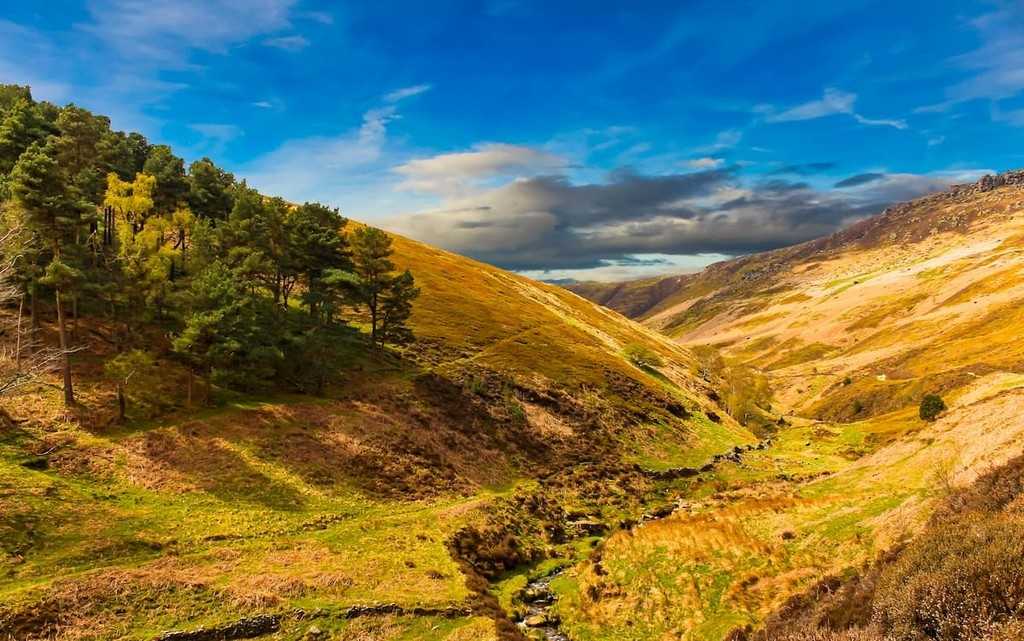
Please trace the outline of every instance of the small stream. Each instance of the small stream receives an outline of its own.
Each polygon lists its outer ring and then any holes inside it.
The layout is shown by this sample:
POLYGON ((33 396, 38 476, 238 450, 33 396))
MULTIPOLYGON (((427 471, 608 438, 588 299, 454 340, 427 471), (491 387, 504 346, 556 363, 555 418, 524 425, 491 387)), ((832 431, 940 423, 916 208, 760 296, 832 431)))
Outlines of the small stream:
MULTIPOLYGON (((546 641, 572 641, 561 631, 559 618, 551 610, 557 599, 550 586, 551 581, 568 568, 564 568, 550 574, 530 581, 520 593, 520 599, 526 606, 526 613, 513 621, 529 638, 535 638, 538 631, 541 638, 546 641)), ((657 477, 663 479, 686 478, 710 471, 723 462, 741 463, 743 455, 754 450, 766 450, 773 443, 770 437, 755 444, 738 446, 727 452, 714 455, 707 464, 700 468, 675 468, 657 473, 657 477)), ((659 510, 643 514, 639 520, 625 527, 629 529, 670 516, 684 504, 680 503, 668 505, 659 510)))
POLYGON ((525 615, 515 623, 529 636, 531 630, 541 632, 541 638, 547 641, 571 641, 568 637, 561 632, 557 618, 551 613, 551 609, 555 602, 555 596, 550 587, 550 582, 562 572, 558 571, 530 582, 521 593, 521 598, 527 607, 525 615))

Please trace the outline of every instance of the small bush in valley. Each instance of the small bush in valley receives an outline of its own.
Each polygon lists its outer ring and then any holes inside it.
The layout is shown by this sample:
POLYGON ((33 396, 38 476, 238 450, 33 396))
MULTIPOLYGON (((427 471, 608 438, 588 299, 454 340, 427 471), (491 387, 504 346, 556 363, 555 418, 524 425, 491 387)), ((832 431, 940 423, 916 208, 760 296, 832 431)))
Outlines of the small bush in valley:
POLYGON ((933 394, 927 394, 922 399, 919 410, 919 415, 922 420, 929 421, 934 421, 940 413, 946 410, 946 405, 940 396, 933 394))
POLYGON ((647 368, 656 368, 664 366, 664 361, 657 353, 643 345, 635 343, 631 343, 624 348, 623 353, 628 360, 634 365, 642 369, 647 368))

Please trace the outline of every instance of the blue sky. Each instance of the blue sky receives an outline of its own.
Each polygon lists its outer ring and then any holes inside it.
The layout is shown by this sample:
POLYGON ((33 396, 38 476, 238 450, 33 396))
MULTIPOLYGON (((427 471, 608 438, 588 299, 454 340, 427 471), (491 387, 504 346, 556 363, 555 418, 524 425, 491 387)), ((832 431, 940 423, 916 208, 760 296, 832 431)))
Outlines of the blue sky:
POLYGON ((1024 166, 1024 7, 1010 2, 514 2, 326 2, 319 0, 97 0, 90 2, 17 3, 0 9, 0 81, 32 84, 37 98, 82 104, 193 159, 206 155, 271 194, 335 204, 347 215, 538 277, 618 279, 693 268, 722 257, 784 245, 825 234, 894 202, 989 172, 1024 166))

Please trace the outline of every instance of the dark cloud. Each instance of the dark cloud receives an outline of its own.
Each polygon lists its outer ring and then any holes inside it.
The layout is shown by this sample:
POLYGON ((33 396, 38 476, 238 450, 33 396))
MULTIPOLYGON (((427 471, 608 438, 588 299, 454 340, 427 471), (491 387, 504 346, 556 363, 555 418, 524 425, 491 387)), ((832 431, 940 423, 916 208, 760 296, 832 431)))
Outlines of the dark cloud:
POLYGON ((892 203, 939 189, 961 177, 890 174, 844 190, 822 191, 803 182, 778 179, 751 183, 729 169, 673 175, 646 176, 627 171, 614 172, 604 183, 574 184, 563 176, 543 176, 513 181, 499 188, 446 202, 446 208, 406 216, 391 222, 390 227, 414 237, 512 270, 554 270, 631 264, 637 254, 718 254, 735 255, 781 247, 827 235, 892 203))
POLYGON ((833 169, 838 165, 834 162, 816 162, 812 163, 786 165, 771 173, 778 175, 792 174, 794 175, 807 176, 816 175, 833 169))
POLYGON ((863 185, 884 179, 886 175, 882 173, 864 173, 851 176, 834 184, 836 188, 845 188, 863 185))

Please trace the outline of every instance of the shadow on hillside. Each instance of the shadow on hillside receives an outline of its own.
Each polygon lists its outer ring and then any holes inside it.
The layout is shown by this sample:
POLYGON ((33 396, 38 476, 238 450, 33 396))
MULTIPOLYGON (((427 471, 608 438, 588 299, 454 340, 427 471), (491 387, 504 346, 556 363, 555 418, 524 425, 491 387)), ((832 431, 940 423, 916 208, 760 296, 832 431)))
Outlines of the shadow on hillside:
POLYGON ((255 467, 241 452, 241 448, 215 435, 199 434, 195 428, 184 427, 172 432, 164 431, 146 432, 138 441, 139 452, 153 465, 135 474, 144 484, 160 486, 167 484, 194 487, 227 502, 255 503, 270 509, 288 511, 303 509, 306 501, 302 494, 288 484, 275 479, 255 467))

